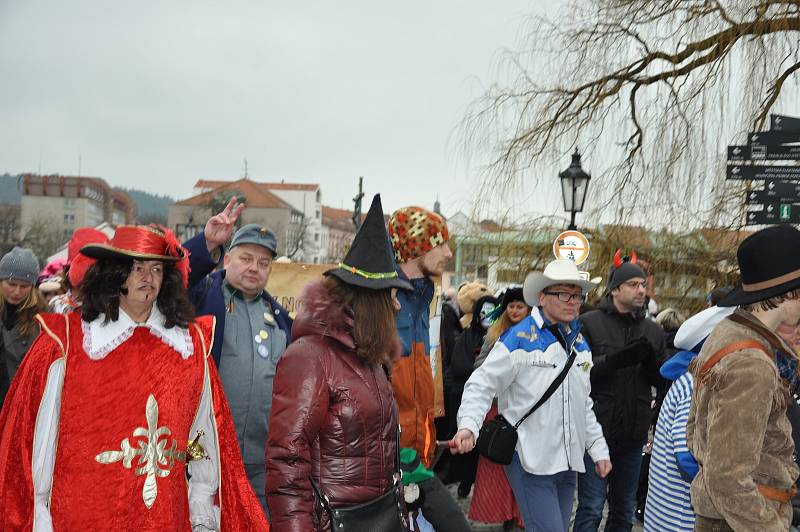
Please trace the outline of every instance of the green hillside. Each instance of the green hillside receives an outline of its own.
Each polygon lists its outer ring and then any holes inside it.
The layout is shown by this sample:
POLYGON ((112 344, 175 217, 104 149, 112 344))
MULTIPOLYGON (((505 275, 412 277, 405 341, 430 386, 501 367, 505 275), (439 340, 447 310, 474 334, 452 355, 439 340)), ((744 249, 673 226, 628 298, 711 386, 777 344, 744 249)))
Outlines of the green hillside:
POLYGON ((169 207, 176 201, 168 196, 155 194, 135 189, 128 189, 121 187, 116 187, 116 189, 124 192, 129 195, 134 202, 136 207, 136 216, 138 223, 159 223, 166 226, 169 207))

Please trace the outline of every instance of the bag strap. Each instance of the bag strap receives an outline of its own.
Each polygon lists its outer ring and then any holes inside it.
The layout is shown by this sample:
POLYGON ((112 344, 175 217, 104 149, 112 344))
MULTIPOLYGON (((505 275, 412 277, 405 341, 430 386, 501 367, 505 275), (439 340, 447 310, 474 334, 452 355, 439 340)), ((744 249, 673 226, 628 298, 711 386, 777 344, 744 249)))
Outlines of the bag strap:
POLYGON ((313 478, 313 475, 309 475, 310 483, 316 497, 320 502, 323 507, 323 509, 330 513, 332 513, 333 510, 330 504, 330 501, 327 494, 323 493, 322 491, 313 478))
POLYGON ((698 387, 702 386, 705 377, 713 367, 728 355, 734 352, 747 349, 754 349, 763 353, 769 358, 771 358, 763 344, 755 340, 750 339, 738 341, 725 346, 713 354, 703 365, 698 372, 698 387))
POLYGON ((530 410, 518 421, 514 425, 515 429, 518 429, 521 424, 536 410, 549 399, 552 395, 560 386, 565 379, 572 366, 577 354, 574 348, 574 344, 573 342, 570 352, 570 354, 564 367, 542 396, 530 410))
POLYGON ((394 475, 394 484, 396 485, 402 478, 402 472, 400 454, 400 440, 401 426, 398 422, 396 434, 396 458, 395 463, 396 469, 394 475))

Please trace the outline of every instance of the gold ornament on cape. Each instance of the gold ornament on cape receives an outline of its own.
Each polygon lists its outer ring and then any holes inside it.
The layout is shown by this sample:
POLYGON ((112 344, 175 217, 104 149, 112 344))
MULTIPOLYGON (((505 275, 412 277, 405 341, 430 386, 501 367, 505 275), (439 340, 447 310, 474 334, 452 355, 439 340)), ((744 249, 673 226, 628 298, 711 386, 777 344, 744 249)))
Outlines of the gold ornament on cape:
POLYGON ((146 412, 147 428, 137 427, 133 433, 137 447, 132 447, 128 438, 122 439, 120 451, 105 451, 95 456, 96 461, 102 464, 110 464, 121 461, 124 468, 132 469, 134 458, 136 460, 135 476, 146 475, 142 493, 145 506, 149 510, 153 505, 157 496, 157 478, 167 477, 174 466, 176 460, 186 461, 187 456, 186 451, 177 451, 177 442, 174 438, 169 448, 167 446, 171 431, 167 426, 158 427, 158 403, 151 393, 147 399, 146 412))

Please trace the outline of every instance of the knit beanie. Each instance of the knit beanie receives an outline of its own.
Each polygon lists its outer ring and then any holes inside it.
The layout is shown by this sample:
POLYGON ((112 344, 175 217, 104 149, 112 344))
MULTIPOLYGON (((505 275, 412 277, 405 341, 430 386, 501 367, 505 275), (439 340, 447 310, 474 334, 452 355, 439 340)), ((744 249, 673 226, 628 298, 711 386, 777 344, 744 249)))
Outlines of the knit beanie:
POLYGON ((28 248, 15 247, 0 259, 0 280, 17 280, 32 284, 36 283, 39 272, 39 266, 38 261, 33 252, 28 248))
POLYGON ((388 224, 388 231, 393 247, 397 263, 404 263, 423 255, 435 247, 447 242, 449 238, 449 232, 445 221, 440 215, 420 207, 410 206, 398 210, 393 213, 388 224))
POLYGON ((646 279, 646 275, 643 269, 637 264, 625 261, 619 266, 612 269, 608 284, 608 292, 618 287, 623 283, 634 278, 641 278, 646 279))

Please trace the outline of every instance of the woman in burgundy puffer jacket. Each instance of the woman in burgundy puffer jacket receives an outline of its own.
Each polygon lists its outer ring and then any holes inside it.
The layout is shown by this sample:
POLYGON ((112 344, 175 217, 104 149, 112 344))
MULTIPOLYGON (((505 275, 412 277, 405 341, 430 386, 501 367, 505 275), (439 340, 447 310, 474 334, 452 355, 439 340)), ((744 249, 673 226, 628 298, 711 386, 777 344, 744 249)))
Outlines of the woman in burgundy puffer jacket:
POLYGON ((330 529, 328 515, 317 506, 309 479, 310 475, 335 506, 347 506, 375 499, 392 488, 396 466, 398 415, 387 367, 396 345, 394 288, 378 290, 354 286, 330 275, 308 285, 298 298, 300 310, 292 328, 293 343, 287 348, 278 365, 274 381, 273 400, 266 454, 266 490, 272 530, 305 532, 330 529))

